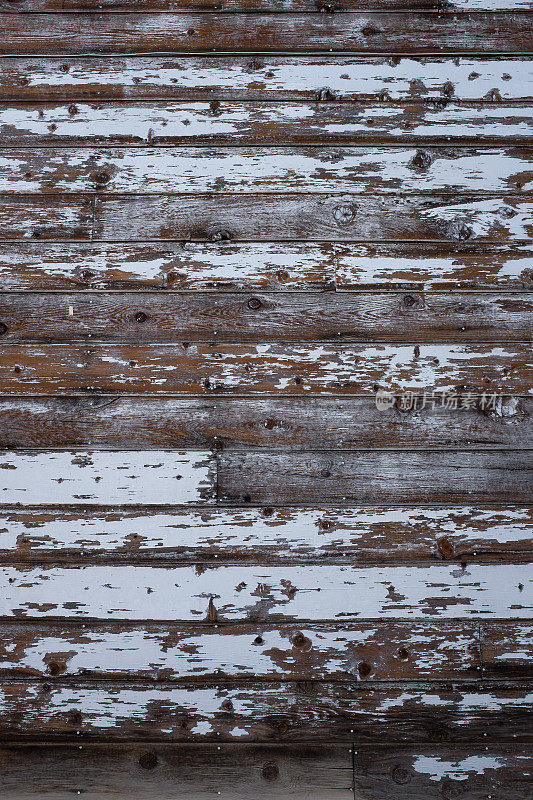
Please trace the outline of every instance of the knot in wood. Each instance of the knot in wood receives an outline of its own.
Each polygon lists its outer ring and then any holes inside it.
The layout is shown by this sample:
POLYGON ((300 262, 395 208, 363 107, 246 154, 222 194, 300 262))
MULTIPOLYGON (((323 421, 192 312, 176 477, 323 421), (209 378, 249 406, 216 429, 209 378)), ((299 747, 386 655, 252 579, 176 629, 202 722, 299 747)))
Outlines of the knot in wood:
POLYGON ((372 670, 371 665, 367 662, 359 662, 357 669, 359 674, 361 678, 367 678, 371 674, 372 670))
POLYGON ((110 173, 104 170, 93 173, 92 178, 93 182, 99 185, 103 185, 109 182, 111 178, 110 173))
POLYGON ((247 305, 249 309, 253 310, 257 310, 261 308, 262 304, 261 300, 257 297, 253 297, 248 300, 247 305))
POLYGON ((392 768, 391 775, 393 781, 398 784, 405 784, 410 781, 412 776, 410 772, 406 769, 399 765, 397 765, 392 768))
POLYGON ((221 241, 230 240, 231 236, 230 232, 224 229, 218 229, 210 234, 209 239, 212 241, 221 241))
POLYGON ((139 311, 134 314, 134 318, 135 322, 139 323, 143 323, 147 321, 148 320, 148 316, 145 312, 141 311, 139 311))
POLYGON ((268 781, 273 781, 277 779, 279 775, 279 769, 274 762, 268 762, 263 766, 261 774, 263 778, 268 781))
POLYGON ((333 212, 333 216, 336 221, 340 226, 344 226, 348 225, 352 223, 355 217, 356 210, 353 204, 347 203, 336 206, 333 212))
POLYGON ((428 169, 432 162, 432 156, 427 151, 419 150, 413 158, 411 163, 413 167, 422 170, 428 169))
POLYGON ((378 28, 371 24, 367 24, 362 30, 362 35, 366 37, 370 37, 378 35, 382 33, 382 31, 378 28))
POLYGON ((152 752, 146 752, 141 754, 139 758, 139 764, 141 768, 147 770, 151 770, 155 768, 158 763, 158 759, 156 755, 152 752))
POLYGON ((6 324, 2 322, 0 322, 0 336, 5 334, 8 330, 8 328, 6 324))

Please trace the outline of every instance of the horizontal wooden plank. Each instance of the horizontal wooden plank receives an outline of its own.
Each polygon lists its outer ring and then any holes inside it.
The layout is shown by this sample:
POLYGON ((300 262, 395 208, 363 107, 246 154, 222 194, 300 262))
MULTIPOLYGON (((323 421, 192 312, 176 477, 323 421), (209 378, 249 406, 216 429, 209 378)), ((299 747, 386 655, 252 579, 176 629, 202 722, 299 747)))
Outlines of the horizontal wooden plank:
MULTIPOLYGON (((273 791, 287 798, 321 800, 331 792, 339 800, 353 800, 351 748, 344 745, 241 745, 237 743, 221 745, 113 744, 98 745, 87 743, 80 745, 12 744, 3 741, 0 751, 1 764, 0 789, 5 800, 28 800, 33 797, 42 800, 63 800, 79 793, 92 800, 115 795, 140 800, 148 796, 154 800, 165 800, 176 795, 198 800, 207 800, 220 791, 226 800, 271 799, 273 791)), ((495 773, 505 786, 502 768, 495 773)))
POLYGON ((452 140, 495 143, 512 140, 514 145, 533 141, 533 123, 530 105, 439 103, 435 102, 400 104, 379 102, 372 106, 362 103, 316 101, 287 103, 271 102, 245 103, 212 101, 208 102, 127 103, 5 104, 0 105, 0 138, 3 146, 60 146, 210 144, 214 143, 246 145, 381 142, 435 142, 452 140))
POLYGON ((528 57, 402 56, 393 57, 374 55, 357 56, 331 53, 327 55, 274 55, 248 56, 216 55, 168 57, 147 56, 127 57, 103 57, 27 58, 21 57, 3 58, 0 76, 0 100, 42 101, 91 99, 99 102, 104 99, 125 100, 226 100, 255 102, 333 99, 383 101, 386 109, 389 100, 488 101, 492 102, 532 100, 532 63, 528 57))
POLYGON ((349 676, 359 680, 437 680, 481 677, 477 624, 462 622, 428 626, 420 623, 354 624, 337 624, 305 626, 237 625, 180 627, 142 624, 134 628, 118 624, 94 624, 90 627, 34 624, 0 624, 0 674, 1 678, 61 676, 65 678, 132 680, 146 679, 171 681, 233 678, 237 679, 310 680, 346 680, 349 676))
POLYGON ((467 294, 327 293, 227 294, 214 293, 157 295, 151 294, 42 294, 32 293, 0 295, 0 320, 3 342, 71 342, 88 340, 133 343, 170 343, 188 341, 326 341, 338 337, 351 341, 478 341, 526 341, 532 339, 533 297, 529 294, 467 294))
POLYGON ((362 567, 322 564, 316 565, 251 566, 247 565, 193 566, 115 565, 57 566, 5 565, 0 568, 0 616, 41 620, 53 618, 217 622, 242 621, 257 623, 270 620, 292 622, 366 619, 499 618, 523 619, 531 617, 533 598, 533 578, 530 567, 524 564, 468 565, 445 564, 362 567))
POLYGON ((418 408, 409 409, 407 400, 399 399, 387 408, 378 408, 374 398, 224 398, 182 399, 109 397, 99 398, 64 397, 54 398, 0 398, 0 448, 20 448, 111 447, 124 449, 190 447, 266 447, 296 449, 313 449, 318 441, 323 449, 351 449, 392 447, 421 448, 510 448, 533 447, 533 397, 504 397, 485 403, 465 396, 458 399, 456 408, 441 398, 428 399, 423 408, 423 397, 416 400, 418 408))
POLYGON ((1 454, 2 483, 1 500, 5 503, 48 504, 132 504, 151 503, 155 504, 213 502, 215 492, 215 477, 211 455, 207 452, 152 451, 146 452, 121 451, 74 452, 61 451, 51 452, 5 452, 1 454))
POLYGON ((5 345, 0 366, 0 393, 19 395, 46 395, 92 393, 216 395, 223 394, 348 395, 361 394, 374 396, 378 387, 392 392, 423 391, 528 394, 532 393, 533 375, 530 344, 517 344, 501 346, 448 344, 414 345, 377 344, 372 345, 267 343, 263 344, 132 345, 37 344, 5 345))
MULTIPOLYGON (((342 4, 329 3, 325 0, 264 0, 20 0, 5 0, 1 11, 14 13, 45 11, 171 11, 187 12, 196 11, 212 12, 259 11, 292 13, 297 12, 318 12, 329 13, 343 11, 376 11, 376 4, 370 0, 343 0, 342 4)), ((449 12, 474 11, 500 11, 531 10, 531 0, 445 0, 379 0, 379 10, 396 10, 411 11, 415 10, 449 12)))
POLYGON ((426 243, 398 244, 283 243, 135 243, 60 243, 19 242, 0 244, 0 289, 4 291, 29 290, 139 290, 250 291, 309 291, 335 288, 348 290, 429 289, 523 290, 533 287, 533 250, 531 246, 430 244, 426 243))
POLYGON ((409 501, 415 503, 509 502, 526 503, 531 500, 531 483, 533 476, 533 459, 529 451, 451 452, 367 452, 273 453, 261 451, 237 453, 228 451, 220 455, 218 465, 218 499, 227 503, 281 504, 342 503, 359 502, 380 503, 409 501))
POLYGON ((89 197, 36 196, 32 197, 0 195, 0 239, 16 239, 27 237, 38 239, 90 239, 93 227, 93 200, 89 197))
POLYGON ((171 741, 272 741, 297 742, 317 741, 374 742, 385 737, 386 742, 441 742, 445 736, 455 742, 478 740, 490 729, 492 742, 529 740, 530 734, 531 694, 517 685, 505 688, 481 684, 417 686, 354 688, 353 684, 321 684, 306 681, 295 683, 253 684, 242 686, 199 686, 167 687, 163 685, 48 685, 43 688, 40 682, 5 683, 0 688, 0 727, 8 740, 20 737, 53 739, 74 737, 78 732, 88 739, 105 736, 107 741, 131 738, 171 741))
MULTIPOLYGON (((487 197, 433 194, 429 196, 372 196, 368 194, 335 194, 262 195, 235 193, 222 195, 97 197, 95 201, 94 239, 188 239, 217 241, 231 239, 282 241, 286 239, 364 241, 402 240, 479 241, 520 241, 533 236, 533 203, 528 197, 518 196, 487 197)), ((0 238, 16 238, 21 235, 32 236, 38 225, 31 218, 35 203, 43 207, 49 197, 53 208, 58 198, 52 195, 28 200, 26 215, 20 221, 9 198, 8 214, 0 205, 0 238)), ((43 226, 41 237, 53 238, 53 225, 43 226)), ((15 209, 22 214, 23 201, 15 209)))
POLYGON ((184 14, 132 13, 98 14, 97 13, 3 14, 1 20, 4 36, 0 44, 0 54, 54 55, 94 53, 174 53, 222 51, 271 52, 345 51, 349 52, 424 53, 437 51, 467 53, 529 53, 533 48, 530 32, 530 18, 527 12, 501 13, 486 12, 466 13, 457 15, 409 12, 360 14, 354 13, 319 14, 315 12, 286 15, 272 14, 184 14))
POLYGON ((481 747, 458 748, 454 745, 443 745, 437 748, 423 748, 416 751, 405 748, 366 748, 358 746, 354 754, 355 797, 365 800, 387 800, 393 796, 396 800, 439 800, 460 797, 464 800, 474 800, 501 796, 509 800, 525 800, 530 797, 533 772, 533 761, 531 750, 519 747, 506 750, 495 747, 491 744, 481 747))
POLYGON ((507 624, 495 624, 481 627, 481 647, 482 667, 484 676, 503 679, 514 677, 533 678, 533 624, 519 624, 509 623, 507 624))
POLYGON ((33 508, 3 509, 0 515, 0 559, 4 562, 54 562, 71 559, 75 564, 101 561, 147 563, 167 562, 172 564, 222 561, 290 564, 316 562, 358 564, 403 564, 447 560, 465 563, 530 559, 533 551, 531 532, 533 508, 513 505, 494 507, 380 507, 340 509, 317 508, 161 509, 80 510, 33 508))
POLYGON ((533 190, 533 150, 526 148, 429 148, 418 150, 414 148, 357 147, 241 148, 189 148, 185 149, 154 148, 146 149, 81 149, 4 150, 0 159, 0 192, 29 193, 83 192, 95 190, 107 193, 134 194, 270 193, 285 194, 308 191, 327 194, 337 192, 386 194, 391 193, 471 192, 504 193, 529 192, 533 190))
POLYGON ((339 289, 392 288, 400 286, 418 288, 480 289, 484 287, 519 288, 529 288, 533 286, 533 266, 529 259, 529 251, 518 247, 508 248, 504 246, 496 247, 433 245, 418 242, 414 244, 366 245, 334 245, 336 254, 336 285, 339 289))

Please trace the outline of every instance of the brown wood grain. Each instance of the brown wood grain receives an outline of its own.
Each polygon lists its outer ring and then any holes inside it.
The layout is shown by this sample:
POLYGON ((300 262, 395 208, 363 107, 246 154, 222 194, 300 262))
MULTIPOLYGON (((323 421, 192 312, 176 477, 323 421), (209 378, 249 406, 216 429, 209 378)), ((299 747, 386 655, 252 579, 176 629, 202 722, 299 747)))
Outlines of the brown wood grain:
POLYGON ((250 502, 255 504, 336 503, 366 502, 373 503, 408 501, 413 503, 512 502, 530 502, 533 460, 529 451, 471 452, 367 452, 275 453, 257 452, 233 453, 229 451, 220 455, 218 471, 218 497, 221 502, 240 504, 250 502))
POLYGON ((503 397, 485 407, 479 399, 472 402, 465 394, 455 408, 428 401, 423 408, 421 398, 416 409, 402 408, 401 398, 389 408, 380 411, 372 397, 324 398, 184 398, 114 397, 0 398, 0 448, 114 447, 126 449, 162 447, 215 447, 313 449, 318 441, 323 449, 347 449, 400 447, 407 448, 506 448, 533 447, 533 397, 503 397))
MULTIPOLYGON (((4 623, 0 625, 0 675, 4 681, 18 677, 130 680, 164 680, 168 682, 184 680, 266 679, 273 680, 345 680, 351 678, 358 681, 399 680, 440 680, 476 678, 481 676, 480 649, 477 624, 461 622, 436 625, 419 623, 353 624, 348 626, 344 623, 288 625, 195 625, 189 626, 137 624, 133 627, 122 624, 91 624, 90 628, 77 625, 4 623)), ((513 638, 509 637, 506 648, 502 648, 502 656, 513 652, 513 638)), ((514 646, 521 641, 521 626, 515 626, 514 646)))
POLYGON ((285 797, 318 800, 333 794, 341 800, 353 800, 352 779, 358 800, 389 800, 391 796, 403 800, 440 800, 458 795, 465 800, 475 800, 502 792, 507 800, 529 800, 531 784, 531 753, 526 745, 483 745, 483 755, 472 756, 472 746, 452 744, 380 746, 355 743, 352 775, 352 747, 322 743, 293 745, 181 744, 150 743, 62 744, 5 742, 0 749, 0 786, 6 800, 27 800, 34 797, 49 800, 66 800, 79 791, 91 800, 117 794, 140 800, 148 795, 156 800, 165 800, 176 792, 201 800, 209 800, 218 789, 230 800, 248 800, 251 794, 258 798, 285 797))
POLYGON ((206 55, 183 54, 179 56, 67 56, 60 59, 48 57, 15 57, 3 59, 0 75, 0 99, 12 101, 134 100, 241 101, 263 102, 300 100, 328 103, 334 100, 379 101, 385 109, 390 101, 437 100, 439 105, 461 101, 484 101, 483 110, 488 110, 502 102, 531 101, 531 59, 516 54, 505 57, 476 55, 388 56, 368 53, 363 56, 329 53, 325 55, 316 54, 206 55))
MULTIPOLYGON (((447 12, 480 11, 480 0, 409 0, 380 0, 378 7, 370 0, 345 0, 341 3, 331 3, 326 0, 4 0, 1 10, 10 12, 63 11, 164 11, 194 12, 199 11, 214 13, 242 11, 247 12, 261 11, 290 13, 297 12, 311 12, 330 13, 342 11, 374 11, 395 10, 410 11, 417 10, 447 12)), ((491 11, 510 11, 531 10, 530 0, 492 0, 488 5, 491 11)))
POLYGON ((393 797, 397 800, 439 800, 460 797, 464 800, 502 796, 509 800, 524 800, 530 796, 533 768, 531 749, 518 747, 504 750, 489 745, 458 748, 451 744, 433 748, 420 749, 379 747, 369 748, 356 746, 354 756, 355 797, 365 800, 386 800, 393 797))
POLYGON ((319 51, 387 53, 433 53, 439 50, 444 52, 513 54, 528 53, 533 49, 528 12, 497 13, 489 12, 446 14, 405 12, 360 14, 356 13, 244 14, 237 13, 213 15, 204 13, 172 14, 145 13, 105 14, 73 12, 48 14, 3 14, 0 21, 4 35, 0 43, 0 53, 6 55, 45 55, 121 53, 169 53, 226 51, 267 52, 300 52, 319 51))
MULTIPOLYGON (((289 239, 335 241, 423 240, 453 242, 518 242, 529 239, 533 233, 533 203, 529 197, 515 196, 443 195, 381 196, 344 194, 336 195, 321 194, 247 195, 234 193, 225 195, 163 196, 95 197, 94 239, 135 239, 252 240, 283 241, 289 239)), ((0 238, 13 238, 31 234, 32 229, 25 216, 23 229, 17 237, 7 234, 5 212, 0 205, 0 238)), ((54 196, 43 196, 39 202, 58 203, 54 196)), ((45 231, 47 238, 53 238, 53 228, 45 231)), ((28 201, 28 215, 32 209, 33 201, 28 201)))
POLYGON ((94 393, 216 395, 224 394, 347 395, 361 394, 373 396, 379 388, 393 392, 422 392, 530 394, 532 382, 531 348, 529 344, 499 345, 398 345, 301 344, 275 343, 269 344, 101 345, 42 344, 5 345, 0 366, 0 390, 2 394, 29 395, 88 394, 94 393))
POLYGON ((198 564, 221 563, 290 564, 327 563, 367 565, 432 563, 446 561, 458 563, 516 563, 531 560, 533 544, 530 534, 533 512, 531 506, 454 506, 386 507, 374 505, 369 507, 327 508, 240 507, 235 509, 205 506, 201 508, 78 509, 30 507, 2 510, 0 514, 0 560, 4 563, 36 564, 53 563, 87 564, 91 563, 198 564))
POLYGON ((34 682, 4 683, 0 688, 0 722, 7 738, 25 738, 90 740, 105 737, 106 741, 135 739, 171 741, 301 742, 345 741, 374 743, 384 736, 388 742, 440 742, 449 737, 455 742, 483 742, 483 735, 490 727, 492 743, 529 741, 531 737, 529 722, 530 703, 526 690, 519 684, 458 684, 453 688, 445 684, 388 686, 354 689, 353 684, 304 682, 233 685, 204 685, 201 689, 195 684, 176 687, 132 684, 99 686, 78 682, 77 687, 57 682, 53 685, 34 682))
POLYGON ((0 363, 0 393, 8 395, 49 395, 98 393, 164 395, 217 395, 269 394, 309 396, 314 395, 374 395, 379 388, 392 392, 422 392, 530 394, 532 382, 531 348, 529 344, 498 345, 428 344, 295 344, 285 343, 247 344, 114 345, 108 344, 27 344, 5 345, 0 363))
POLYGON ((190 242, 48 243, 26 242, 0 243, 0 290, 5 291, 123 290, 236 291, 312 291, 330 289, 357 291, 410 290, 523 290, 533 288, 533 257, 530 245, 479 245, 436 243, 361 244, 288 242, 276 243, 190 242))
MULTIPOLYGON (((300 800, 323 800, 325 794, 332 793, 341 800, 353 800, 351 747, 321 743, 313 745, 242 745, 237 743, 220 745, 113 744, 95 745, 84 741, 83 745, 11 744, 5 741, 0 748, 0 786, 4 800, 25 800, 36 797, 51 800, 66 800, 79 792, 89 800, 100 800, 115 795, 140 800, 148 796, 154 800, 165 800, 176 795, 202 800, 217 796, 218 791, 230 800, 247 800, 251 797, 269 800, 273 793, 300 800)), ((505 769, 499 769, 497 775, 500 780, 505 781, 505 769)))
POLYGON ((483 675, 499 679, 506 679, 512 676, 530 680, 533 676, 533 623, 515 626, 513 622, 507 622, 488 626, 482 625, 481 630, 481 652, 483 675))
POLYGON ((517 342, 532 340, 533 297, 527 294, 413 294, 343 293, 327 292, 302 294, 176 294, 161 296, 150 294, 18 294, 0 295, 0 321, 3 343, 97 341, 115 343, 177 343, 187 341, 290 341, 297 342, 333 340, 358 342, 387 341, 431 342, 436 341, 480 342, 493 341, 517 342))
POLYGON ((533 124, 530 104, 470 104, 454 102, 394 103, 381 101, 374 104, 346 102, 228 102, 213 100, 209 102, 182 102, 76 103, 0 104, 0 136, 3 147, 51 146, 90 147, 97 145, 137 145, 141 146, 214 144, 239 145, 319 144, 406 143, 507 143, 512 139, 514 145, 533 142, 533 124))

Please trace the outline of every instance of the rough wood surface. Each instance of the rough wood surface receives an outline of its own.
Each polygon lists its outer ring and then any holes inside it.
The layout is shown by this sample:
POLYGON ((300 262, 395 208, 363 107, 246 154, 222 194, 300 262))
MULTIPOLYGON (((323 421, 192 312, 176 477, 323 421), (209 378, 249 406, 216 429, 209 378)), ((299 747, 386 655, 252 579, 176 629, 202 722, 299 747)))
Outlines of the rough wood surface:
POLYGON ((212 623, 230 621, 264 622, 280 620, 302 624, 304 620, 411 619, 505 618, 530 619, 533 601, 533 577, 527 564, 471 565, 444 564, 360 567, 322 563, 318 565, 276 566, 220 565, 173 566, 117 565, 56 566, 8 565, 0 567, 0 616, 31 619, 64 618, 81 619, 208 621, 212 623))
POLYGON ((396 447, 415 448, 533 448, 533 397, 500 397, 486 405, 478 398, 473 400, 465 395, 457 402, 457 408, 449 407, 438 398, 422 407, 422 398, 417 400, 418 408, 403 410, 401 398, 384 410, 377 409, 375 400, 369 397, 333 398, 211 398, 195 399, 123 397, 84 398, 76 397, 42 398, 0 398, 0 447, 10 449, 16 443, 19 448, 106 447, 111 443, 117 448, 189 447, 212 448, 216 447, 314 449, 318 440, 322 448, 345 449, 396 447))
POLYGON ((310 291, 336 288, 340 290, 438 289, 445 290, 523 290, 533 288, 533 257, 531 245, 460 245, 421 243, 394 244, 288 243, 148 243, 73 243, 5 242, 0 244, 0 290, 48 291, 81 289, 102 290, 130 290, 245 291, 310 291))
POLYGON ((493 507, 458 506, 448 507, 352 507, 347 510, 327 508, 188 508, 97 510, 75 510, 39 508, 2 509, 0 520, 0 560, 4 563, 55 563, 63 561, 74 563, 166 563, 173 564, 220 563, 291 564, 321 562, 362 565, 427 563, 444 560, 459 563, 531 560, 533 546, 530 531, 533 518, 532 507, 513 505, 493 507))
MULTIPOLYGON (((118 745, 109 742, 104 745, 85 743, 81 745, 11 744, 5 741, 0 748, 0 789, 5 800, 26 800, 33 796, 50 800, 69 800, 79 792, 88 800, 126 796, 135 800, 143 800, 148 796, 154 800, 166 800, 177 795, 196 800, 210 800, 219 792, 229 800, 247 800, 251 797, 268 800, 275 794, 300 800, 322 800, 330 794, 339 800, 353 800, 351 747, 344 745, 315 744, 286 745, 168 745, 161 743, 118 745)), ((506 768, 496 771, 497 779, 506 783, 506 768)), ((504 766, 510 763, 507 755, 504 766)))
POLYGON ((479 143, 507 142, 512 138, 514 144, 533 142, 533 123, 530 104, 492 105, 427 102, 423 103, 395 104, 380 102, 372 106, 363 103, 315 101, 305 103, 241 102, 152 103, 90 104, 84 103, 27 105, 4 104, 0 106, 0 134, 2 146, 63 146, 205 144, 292 144, 380 142, 388 143, 453 141, 479 143))
POLYGON ((410 502, 414 503, 513 502, 530 502, 533 473, 533 460, 528 450, 513 451, 453 452, 355 452, 273 453, 267 452, 221 453, 218 463, 218 497, 223 502, 238 504, 248 501, 257 504, 294 504, 296 497, 300 503, 410 502))
MULTIPOLYGON (((0 675, 4 681, 17 677, 52 677, 92 679, 177 681, 234 678, 238 679, 305 680, 442 680, 481 677, 480 645, 477 624, 462 622, 436 625, 418 623, 352 624, 338 623, 307 625, 230 624, 216 627, 204 624, 188 626, 138 624, 134 627, 123 624, 94 624, 89 628, 78 625, 20 623, 0 625, 0 675)), ((521 627, 515 627, 501 651, 503 659, 522 641, 521 627)))
POLYGON ((121 451, 71 452, 63 451, 36 453, 17 451, 1 453, 2 486, 0 498, 3 503, 87 505, 94 504, 155 504, 209 502, 215 500, 215 484, 214 463, 209 452, 152 451, 121 451))
POLYGON ((531 696, 520 684, 499 685, 476 683, 469 684, 395 685, 355 689, 353 684, 304 682, 230 684, 167 686, 162 681, 159 685, 117 684, 105 686, 78 682, 78 686, 21 681, 0 685, 0 722, 8 742, 17 738, 66 739, 103 738, 107 740, 136 739, 171 741, 308 742, 340 741, 374 743, 384 737, 387 742, 440 742, 449 737, 454 743, 482 741, 484 734, 491 730, 491 743, 502 741, 517 743, 531 740, 530 716, 531 696))
POLYGON ((410 148, 336 147, 262 148, 205 148, 93 149, 4 150, 0 163, 0 191, 22 193, 86 192, 93 190, 109 194, 185 194, 220 193, 289 194, 301 192, 311 185, 314 194, 338 192, 388 194, 480 192, 484 194, 532 192, 533 186, 533 150, 525 148, 428 148, 421 150, 410 148))
POLYGON ((171 343, 189 341, 292 341, 297 342, 334 340, 341 336, 340 341, 416 341, 430 343, 436 340, 476 342, 497 341, 517 342, 532 340, 533 298, 530 294, 416 294, 342 293, 328 292, 299 294, 174 294, 165 296, 149 294, 18 294, 0 295, 0 322, 2 326, 2 343, 88 341, 138 343, 171 343))
POLYGON ((0 76, 0 100, 65 101, 87 99, 141 100, 252 101, 256 102, 305 100, 324 103, 336 99, 356 101, 381 101, 386 109, 389 101, 438 100, 440 104, 459 101, 486 101, 482 110, 489 113, 495 103, 533 100, 531 60, 527 57, 447 56, 419 56, 331 55, 201 55, 184 54, 177 57, 137 56, 38 58, 3 58, 0 76))
POLYGON ((533 678, 533 624, 516 625, 511 622, 487 626, 483 625, 481 629, 481 652, 483 676, 504 679, 514 677, 533 678))
MULTIPOLYGON (((166 744, 162 743, 138 744, 38 744, 5 742, 0 748, 0 786, 5 800, 27 800, 28 796, 56 800, 68 800, 79 791, 89 800, 124 794, 136 800, 149 796, 155 800, 166 800, 177 792, 195 800, 209 800, 218 791, 230 800, 249 800, 250 796, 270 799, 273 795, 318 800, 331 796, 344 800, 353 800, 352 777, 352 746, 319 744, 313 745, 166 744)), ((353 776, 357 800, 440 800, 459 796, 464 800, 476 800, 500 793, 508 800, 529 800, 532 774, 531 751, 524 745, 485 745, 481 754, 472 754, 472 747, 445 744, 377 747, 358 743, 353 747, 353 776)))
POLYGON ((4 36, 0 42, 0 55, 48 55, 121 53, 173 53, 227 51, 262 52, 308 52, 433 53, 437 51, 466 53, 527 54, 533 49, 529 14, 525 12, 502 13, 486 12, 447 14, 402 12, 361 14, 351 13, 240 14, 110 13, 3 14, 0 19, 4 36))
POLYGON ((287 343, 243 344, 118 345, 90 344, 75 344, 26 344, 5 346, 0 363, 0 392, 7 395, 48 395, 106 393, 161 395, 242 395, 374 395, 379 388, 392 392, 423 392, 531 394, 533 381, 530 344, 497 345, 429 344, 291 344, 287 343))
MULTIPOLYGON (((476 241, 483 242, 515 242, 529 239, 533 234, 533 203, 528 196, 493 196, 436 194, 403 196, 399 195, 373 196, 369 194, 308 194, 234 194, 179 196, 96 196, 93 235, 97 239, 189 239, 217 241, 231 239, 282 241, 286 239, 340 241, 424 240, 452 242, 476 241)), ((8 199, 9 204, 16 204, 22 219, 17 216, 13 225, 11 206, 7 220, 4 206, 0 204, 0 239, 35 235, 35 229, 42 238, 62 238, 63 230, 54 232, 54 224, 39 227, 40 220, 31 220, 36 202, 42 209, 47 202, 53 209, 65 207, 65 197, 59 203, 56 195, 41 195, 36 200, 21 198, 8 199)))
POLYGON ((404 748, 367 748, 356 746, 354 754, 354 772, 355 794, 358 800, 387 800, 393 796, 396 800, 449 800, 459 797, 463 800, 504 797, 508 800, 526 800, 531 794, 533 771, 533 757, 530 749, 519 747, 505 750, 488 746, 461 749, 453 745, 436 748, 424 748, 416 750, 404 748))
POLYGON ((259 11, 278 12, 315 12, 330 13, 342 11, 373 11, 394 10, 411 11, 416 10, 445 12, 479 11, 500 11, 531 10, 531 0, 380 0, 378 8, 373 0, 343 0, 342 4, 329 3, 325 0, 3 0, 2 11, 16 12, 61 11, 175 11, 183 12, 201 11, 214 13, 242 11, 249 12, 259 11))

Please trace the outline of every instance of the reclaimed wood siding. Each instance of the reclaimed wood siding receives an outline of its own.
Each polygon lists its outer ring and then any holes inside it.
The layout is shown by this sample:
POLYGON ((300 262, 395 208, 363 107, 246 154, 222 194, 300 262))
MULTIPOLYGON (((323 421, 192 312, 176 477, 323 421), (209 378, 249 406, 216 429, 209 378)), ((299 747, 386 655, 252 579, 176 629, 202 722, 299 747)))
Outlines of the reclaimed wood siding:
POLYGON ((8 800, 137 798, 367 800, 527 800, 532 790, 533 620, 533 325, 533 6, 527 0, 70 0, 6 0, 0 4, 0 796, 8 800))

